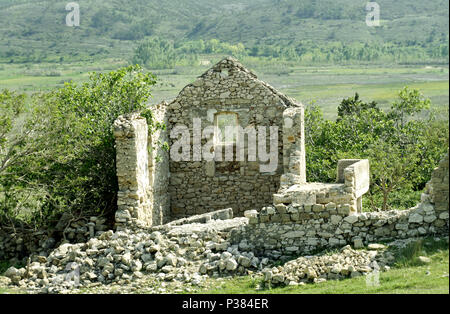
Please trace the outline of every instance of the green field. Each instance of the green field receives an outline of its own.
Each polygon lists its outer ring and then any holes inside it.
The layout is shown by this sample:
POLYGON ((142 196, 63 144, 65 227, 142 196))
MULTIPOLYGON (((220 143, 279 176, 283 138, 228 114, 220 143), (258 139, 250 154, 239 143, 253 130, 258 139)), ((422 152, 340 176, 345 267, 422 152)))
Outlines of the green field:
POLYGON ((221 287, 201 293, 222 294, 253 294, 257 293, 266 294, 268 293, 273 294, 449 294, 448 259, 448 251, 447 255, 442 257, 442 261, 433 262, 431 265, 418 267, 409 267, 400 269, 396 269, 380 274, 380 286, 368 286, 364 277, 353 278, 340 281, 328 281, 323 283, 313 284, 297 287, 286 287, 260 291, 255 289, 256 282, 253 278, 243 277, 226 281, 221 287))
MULTIPOLYGON (((423 65, 411 66, 392 66, 388 67, 370 66, 324 66, 320 67, 288 66, 274 62, 272 67, 249 66, 260 78, 286 94, 306 104, 314 102, 322 108, 327 118, 333 118, 336 114, 336 108, 342 99, 354 95, 357 91, 364 101, 376 101, 383 107, 387 107, 396 97, 398 91, 406 85, 420 90, 426 97, 430 98, 436 108, 448 108, 449 102, 449 66, 427 66, 423 65)), ((120 59, 111 59, 96 63, 77 62, 66 64, 0 64, 0 89, 5 88, 28 92, 46 91, 63 86, 64 82, 72 80, 76 82, 87 81, 89 72, 95 71, 104 72, 126 65, 126 62, 120 59)), ((210 57, 210 66, 178 67, 166 70, 149 70, 157 75, 158 84, 154 87, 153 98, 149 101, 153 103, 173 99, 184 86, 192 82, 221 57, 210 57)))

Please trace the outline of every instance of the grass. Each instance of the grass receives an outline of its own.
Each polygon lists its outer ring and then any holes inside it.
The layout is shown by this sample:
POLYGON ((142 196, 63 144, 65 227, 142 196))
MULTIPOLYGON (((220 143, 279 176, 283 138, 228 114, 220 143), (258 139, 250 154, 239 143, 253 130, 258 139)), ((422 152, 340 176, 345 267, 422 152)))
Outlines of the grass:
MULTIPOLYGON (((383 67, 375 66, 290 66, 287 72, 280 75, 269 68, 260 67, 256 64, 248 66, 258 74, 259 78, 267 82, 287 95, 295 98, 305 104, 314 102, 322 108, 325 117, 329 119, 335 118, 337 112, 336 108, 342 99, 353 96, 357 91, 364 101, 377 101, 382 108, 388 108, 392 102, 396 99, 398 91, 406 85, 418 89, 427 97, 431 99, 435 108, 446 109, 449 105, 449 93, 448 66, 426 66, 422 65, 408 66, 387 66, 383 67)), ((46 91, 63 86, 64 82, 72 80, 79 83, 88 80, 88 73, 93 71, 104 72, 119 68, 127 64, 126 60, 113 58, 91 63, 83 62, 64 63, 18 64, 0 64, 0 89, 7 88, 29 93, 40 91, 46 91), (52 76, 55 72, 59 76, 52 76)), ((174 99, 182 88, 193 81, 211 66, 203 66, 177 67, 173 69, 151 71, 156 74, 158 83, 154 88, 153 97, 149 102, 154 103, 174 99)), ((211 62, 218 61, 209 56, 211 62)))
POLYGON ((380 274, 380 286, 368 286, 365 277, 360 277, 348 279, 340 281, 327 281, 327 282, 296 287, 286 287, 260 291, 255 290, 255 280, 253 279, 244 277, 231 280, 225 283, 222 287, 206 291, 202 291, 199 293, 216 294, 254 294, 258 293, 267 294, 408 294, 418 294, 449 293, 448 264, 448 254, 447 257, 447 263, 442 263, 434 262, 428 266, 414 267, 408 267, 400 269, 395 269, 380 274))
POLYGON ((225 280, 214 288, 207 290, 202 290, 198 293, 223 294, 343 294, 449 294, 449 255, 448 242, 444 241, 435 241, 432 239, 428 239, 415 242, 403 249, 395 252, 396 260, 394 267, 389 271, 381 273, 378 286, 371 286, 367 284, 365 276, 337 281, 329 281, 317 284, 308 284, 304 286, 290 287, 281 287, 263 290, 255 290, 261 280, 260 278, 253 278, 249 276, 230 279, 225 280), (422 264, 418 259, 419 256, 426 256, 432 259, 430 264, 422 264))
POLYGON ((19 290, 15 289, 3 288, 0 287, 0 294, 23 294, 23 292, 19 290))
POLYGON ((262 79, 268 82, 286 94, 295 98, 306 104, 314 102, 323 109, 326 118, 335 118, 337 106, 343 98, 353 96, 357 91, 363 101, 376 101, 384 108, 389 108, 392 101, 396 99, 398 91, 406 85, 420 90, 426 97, 430 98, 437 108, 448 107, 449 84, 448 79, 448 68, 439 67, 431 68, 422 66, 406 67, 396 66, 391 68, 377 67, 336 67, 316 67, 308 68, 300 67, 295 69, 293 73, 282 77, 261 74, 262 79))
POLYGON ((48 91, 63 86, 64 82, 72 80, 79 83, 87 81, 90 72, 100 72, 113 70, 126 65, 126 63, 117 59, 107 59, 102 62, 97 62, 93 64, 85 62, 79 62, 55 64, 42 63, 40 64, 4 64, 0 66, 0 89, 6 88, 20 91, 30 93, 42 91, 48 91), (59 75, 54 75, 56 73, 59 75))

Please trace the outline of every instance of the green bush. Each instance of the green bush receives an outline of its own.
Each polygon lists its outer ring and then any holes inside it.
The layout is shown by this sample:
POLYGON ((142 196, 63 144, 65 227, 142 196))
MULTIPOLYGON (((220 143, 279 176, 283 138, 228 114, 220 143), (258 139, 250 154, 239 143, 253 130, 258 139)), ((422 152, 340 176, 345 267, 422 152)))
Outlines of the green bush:
MULTIPOLYGON (((3 198, 3 218, 18 218, 20 213, 30 211, 27 222, 31 222, 36 226, 43 224, 51 225, 56 222, 63 212, 79 217, 95 214, 111 215, 116 209, 117 180, 115 170, 115 152, 112 126, 115 119, 120 115, 144 109, 152 87, 156 83, 154 75, 144 73, 139 66, 129 66, 106 74, 92 73, 88 82, 81 85, 73 83, 65 83, 64 87, 53 92, 32 96, 32 109, 27 116, 28 126, 24 130, 29 130, 32 125, 38 125, 26 139, 26 143, 32 143, 32 153, 24 154, 17 150, 12 153, 16 155, 17 162, 9 166, 7 172, 0 173, 0 182, 3 194, 9 196, 3 198), (39 191, 38 196, 32 195, 35 199, 34 208, 27 208, 22 191, 34 190, 39 191)), ((10 138, 6 137, 6 146, 11 145, 10 138)))
POLYGON ((307 108, 305 116, 306 134, 307 172, 309 181, 331 182, 335 180, 335 171, 338 160, 349 158, 369 159, 371 172, 371 189, 365 204, 370 206, 372 210, 379 209, 386 210, 390 208, 407 208, 418 202, 420 198, 420 192, 431 178, 431 173, 448 149, 448 120, 444 123, 436 118, 435 114, 429 110, 430 101, 423 98, 419 92, 406 87, 399 92, 399 99, 393 103, 389 111, 382 111, 375 102, 367 103, 360 101, 358 94, 342 101, 338 108, 339 115, 336 121, 325 120, 320 109, 314 105, 307 108))

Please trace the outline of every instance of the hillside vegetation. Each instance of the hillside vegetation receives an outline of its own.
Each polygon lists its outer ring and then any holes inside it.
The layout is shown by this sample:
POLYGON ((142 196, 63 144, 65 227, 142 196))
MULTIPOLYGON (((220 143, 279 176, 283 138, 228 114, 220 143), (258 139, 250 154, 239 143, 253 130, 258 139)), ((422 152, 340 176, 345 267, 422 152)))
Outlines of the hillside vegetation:
POLYGON ((448 62, 448 1, 443 0, 419 1, 397 1, 379 0, 381 19, 381 27, 369 27, 365 24, 366 14, 366 1, 343 0, 300 1, 292 0, 233 0, 225 2, 217 0, 198 0, 194 1, 174 0, 148 1, 144 0, 118 1, 83 0, 80 4, 80 27, 68 27, 65 23, 67 13, 64 1, 42 1, 34 0, 22 1, 0 0, 0 62, 59 62, 73 60, 89 60, 107 57, 117 57, 132 61, 138 60, 148 62, 150 67, 170 67, 178 63, 193 63, 199 54, 225 53, 241 57, 271 58, 289 60, 306 64, 314 63, 359 62, 448 62), (165 57, 167 62, 144 60, 146 53, 165 57))

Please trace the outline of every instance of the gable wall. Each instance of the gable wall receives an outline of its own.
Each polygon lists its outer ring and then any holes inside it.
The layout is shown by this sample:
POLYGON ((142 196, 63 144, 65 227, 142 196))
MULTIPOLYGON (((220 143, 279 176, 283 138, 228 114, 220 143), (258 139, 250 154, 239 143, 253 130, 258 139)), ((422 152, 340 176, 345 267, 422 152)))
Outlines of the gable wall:
MULTIPOLYGON (((170 180, 169 193, 171 201, 172 219, 232 207, 235 215, 242 215, 245 210, 260 208, 272 203, 272 195, 278 190, 280 183, 280 176, 283 171, 283 113, 287 106, 287 102, 282 95, 278 95, 271 87, 260 81, 248 70, 236 66, 232 61, 224 60, 193 83, 182 90, 178 97, 170 104, 168 110, 169 124, 171 129, 180 124, 185 125, 190 129, 191 139, 191 157, 193 149, 193 118, 200 118, 202 131, 206 126, 214 126, 214 113, 225 111, 237 112, 238 116, 238 122, 244 128, 248 126, 267 126, 267 140, 269 136, 269 126, 278 126, 278 170, 274 173, 260 173, 260 162, 240 162, 188 161, 175 162, 171 157, 170 166, 170 180)), ((169 140, 171 147, 178 138, 169 140)), ((202 139, 203 146, 209 139, 202 139)))

